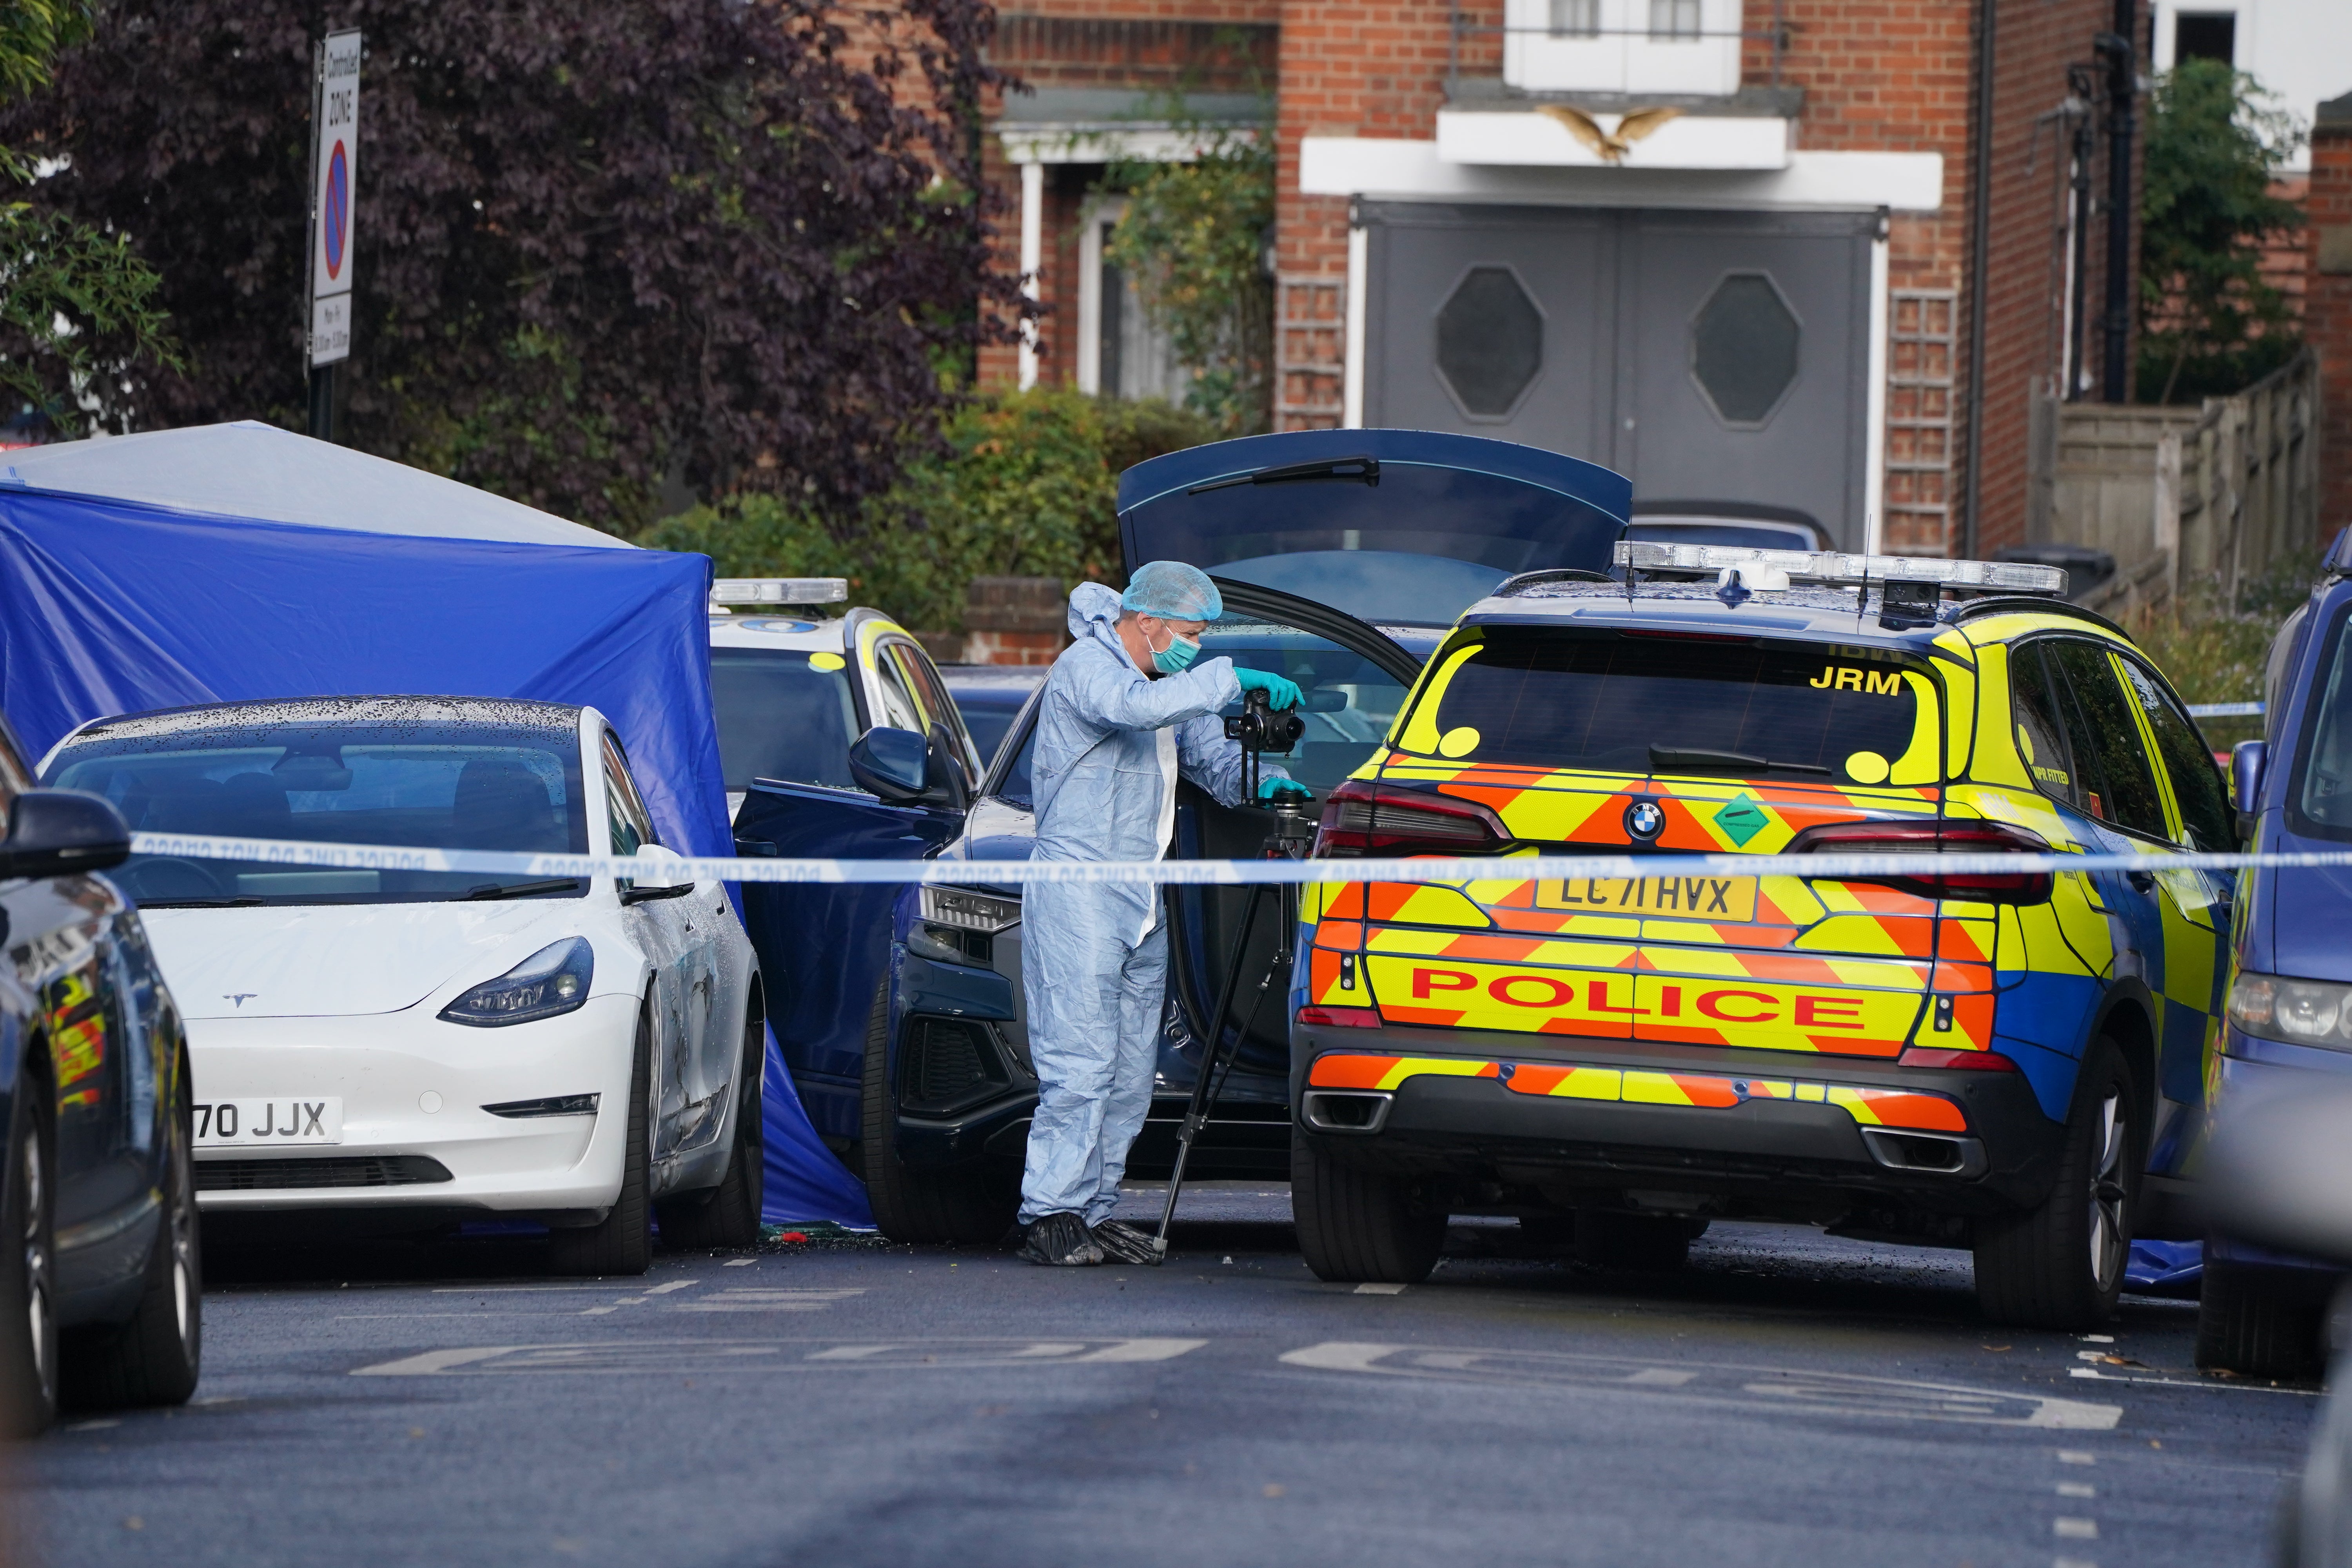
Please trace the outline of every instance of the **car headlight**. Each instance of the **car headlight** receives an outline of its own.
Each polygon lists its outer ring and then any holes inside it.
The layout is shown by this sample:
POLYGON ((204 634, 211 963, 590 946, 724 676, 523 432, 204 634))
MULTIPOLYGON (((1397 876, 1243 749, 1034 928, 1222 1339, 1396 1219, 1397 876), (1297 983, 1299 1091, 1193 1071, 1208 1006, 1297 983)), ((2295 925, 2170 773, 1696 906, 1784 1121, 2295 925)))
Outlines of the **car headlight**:
POLYGON ((446 1021, 476 1026, 500 1026, 557 1016, 579 1008, 588 997, 593 969, 593 947, 586 939, 575 936, 541 949, 501 976, 467 990, 437 1015, 446 1021))
POLYGON ((1022 914, 1021 901, 954 889, 926 886, 920 889, 921 918, 927 921, 992 934, 1020 921, 1022 914))
POLYGON ((2230 1021, 2242 1032, 2265 1039, 2352 1051, 2352 985, 2291 979, 2254 973, 2240 973, 2231 985, 2227 1008, 2230 1021))

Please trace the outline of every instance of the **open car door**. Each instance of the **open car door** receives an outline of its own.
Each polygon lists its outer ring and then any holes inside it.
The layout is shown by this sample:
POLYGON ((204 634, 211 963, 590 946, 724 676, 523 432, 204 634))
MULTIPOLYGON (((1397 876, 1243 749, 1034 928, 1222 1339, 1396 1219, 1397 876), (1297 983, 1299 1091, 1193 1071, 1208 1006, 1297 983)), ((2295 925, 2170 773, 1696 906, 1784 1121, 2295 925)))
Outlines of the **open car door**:
MULTIPOLYGON (((1188 1093, 1213 1036, 1211 1016, 1228 968, 1239 969, 1239 988, 1225 1029, 1242 1031, 1234 1075, 1229 1079, 1217 1119, 1196 1150, 1196 1173, 1271 1173, 1265 1156, 1286 1170, 1289 975, 1277 972, 1262 994, 1256 984, 1274 956, 1279 922, 1260 917, 1236 963, 1234 943, 1251 891, 1247 887, 1174 887, 1165 892, 1171 917, 1171 994, 1180 1004, 1186 1027, 1162 1037, 1160 1093, 1188 1093)), ((1220 578, 1225 614, 1202 633, 1204 657, 1231 657, 1236 665, 1285 675, 1303 689, 1305 733, 1290 752, 1264 756, 1324 797, 1380 746, 1436 637, 1399 639, 1340 611, 1271 588, 1220 578)), ((1180 785, 1174 854, 1182 858, 1255 858, 1275 823, 1275 813, 1253 803, 1229 808, 1189 783, 1180 785)), ((1138 1170, 1160 1171, 1172 1156, 1172 1121, 1156 1116, 1133 1157, 1138 1170)))

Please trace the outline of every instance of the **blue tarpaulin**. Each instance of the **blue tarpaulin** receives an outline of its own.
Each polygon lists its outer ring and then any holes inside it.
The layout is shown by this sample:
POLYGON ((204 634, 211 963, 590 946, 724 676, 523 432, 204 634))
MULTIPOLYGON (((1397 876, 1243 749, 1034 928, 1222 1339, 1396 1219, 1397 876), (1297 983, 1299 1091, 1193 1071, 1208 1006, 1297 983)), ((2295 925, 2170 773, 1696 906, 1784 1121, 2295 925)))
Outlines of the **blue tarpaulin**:
MULTIPOLYGON (((247 521, 125 500, 0 487, 0 701, 35 759, 80 722, 121 713, 215 701, 339 695, 498 696, 595 707, 615 724, 664 839, 696 856, 732 854, 708 678, 708 558, 625 548, 354 531, 302 523, 247 521)), ((766 1118, 768 1218, 871 1225, 863 1190, 813 1132, 770 1036, 766 1118)))

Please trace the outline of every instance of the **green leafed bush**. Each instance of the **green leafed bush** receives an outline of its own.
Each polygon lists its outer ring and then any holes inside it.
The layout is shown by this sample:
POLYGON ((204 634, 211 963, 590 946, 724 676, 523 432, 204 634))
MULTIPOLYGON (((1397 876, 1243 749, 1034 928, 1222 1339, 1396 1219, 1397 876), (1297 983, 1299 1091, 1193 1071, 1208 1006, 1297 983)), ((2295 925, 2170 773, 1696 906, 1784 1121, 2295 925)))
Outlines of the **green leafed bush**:
POLYGON ((1138 461, 1215 438, 1210 420, 1160 402, 1117 402, 1065 391, 1040 390, 971 399, 946 422, 947 454, 914 461, 898 485, 844 522, 768 494, 738 495, 664 520, 638 538, 647 547, 709 553, 721 576, 822 575, 849 578, 852 601, 883 609, 907 626, 925 630, 961 631, 967 585, 975 575, 1009 575, 1121 581, 1115 505, 1118 473, 1138 461))

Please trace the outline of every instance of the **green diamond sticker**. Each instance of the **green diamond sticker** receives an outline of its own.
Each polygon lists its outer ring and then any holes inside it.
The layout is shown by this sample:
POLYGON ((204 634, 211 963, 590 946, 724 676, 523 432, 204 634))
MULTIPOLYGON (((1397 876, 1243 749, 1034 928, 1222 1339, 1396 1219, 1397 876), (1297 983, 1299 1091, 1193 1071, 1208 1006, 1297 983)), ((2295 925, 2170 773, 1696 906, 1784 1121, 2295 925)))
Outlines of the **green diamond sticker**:
POLYGON ((1744 795, 1727 803, 1714 815, 1712 821, 1731 841, 1736 847, 1742 847, 1770 823, 1769 816, 1752 798, 1744 795))

